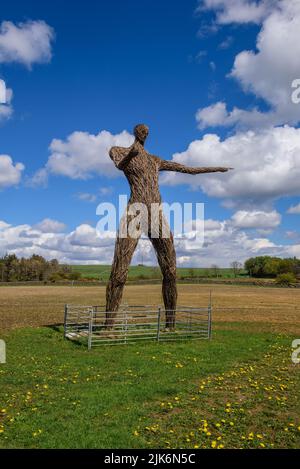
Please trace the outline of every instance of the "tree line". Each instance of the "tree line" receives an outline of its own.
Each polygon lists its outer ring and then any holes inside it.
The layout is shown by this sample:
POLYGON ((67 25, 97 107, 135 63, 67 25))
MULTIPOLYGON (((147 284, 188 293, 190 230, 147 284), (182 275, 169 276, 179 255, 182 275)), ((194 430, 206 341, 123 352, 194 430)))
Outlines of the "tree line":
POLYGON ((77 280, 80 278, 81 274, 77 272, 73 272, 70 266, 61 264, 55 259, 48 261, 41 256, 35 254, 28 258, 17 258, 17 256, 13 254, 8 254, 1 258, 0 259, 0 282, 36 281, 53 282, 61 280, 77 280))
POLYGON ((245 269, 250 277, 261 278, 269 278, 288 279, 296 281, 297 278, 300 278, 300 260, 295 257, 282 259, 282 258, 267 256, 259 256, 248 259, 245 263, 245 269))
MULTIPOLYGON (((55 259, 48 261, 43 257, 35 254, 28 258, 19 258, 14 254, 8 254, 0 259, 0 282, 25 282, 29 281, 50 282, 55 283, 56 281, 69 280, 73 281, 82 279, 82 274, 77 271, 73 271, 70 265, 61 264, 55 259)), ((293 283, 300 278, 300 260, 296 258, 288 258, 284 259, 276 257, 266 256, 259 256, 248 259, 245 263, 244 268, 246 275, 256 278, 274 278, 278 280, 278 283, 287 284, 293 283)), ((243 265, 236 261, 231 263, 231 267, 234 277, 240 276, 243 271, 243 265)), ((215 265, 212 266, 210 275, 216 277, 220 276, 220 269, 215 265)), ((194 271, 190 269, 190 276, 195 277, 194 271)))

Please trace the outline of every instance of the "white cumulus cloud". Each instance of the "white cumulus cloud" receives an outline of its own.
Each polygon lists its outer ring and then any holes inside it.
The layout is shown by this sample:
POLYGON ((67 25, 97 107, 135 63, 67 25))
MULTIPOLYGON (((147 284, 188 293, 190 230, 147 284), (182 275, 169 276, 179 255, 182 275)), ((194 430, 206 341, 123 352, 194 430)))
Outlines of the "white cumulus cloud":
POLYGON ((67 226, 63 223, 49 218, 46 218, 34 226, 33 228, 44 233, 61 233, 65 231, 66 227, 67 226))
POLYGON ((298 204, 290 207, 287 212, 289 214, 300 214, 300 203, 298 204))
MULTIPOLYGON (((56 258, 61 262, 75 264, 111 264, 113 257, 115 238, 115 232, 98 233, 95 228, 88 224, 81 224, 71 231, 63 233, 45 232, 38 228, 39 224, 33 226, 27 225, 14 226, 0 221, 0 257, 7 252, 14 253, 18 256, 28 257, 34 254, 39 254, 48 259, 56 258)), ((274 255, 286 257, 299 254, 300 244, 278 245, 271 241, 267 237, 252 235, 233 225, 232 220, 205 220, 205 240, 204 244, 187 236, 175 239, 175 247, 179 266, 201 266, 208 267, 214 264, 227 268, 233 260, 244 262, 247 258, 258 255, 274 255), (199 243, 198 247, 195 243, 199 243)), ((156 265, 156 257, 150 242, 146 240, 140 240, 132 263, 139 263, 143 254, 143 261, 148 265, 156 265)))
POLYGON ((11 88, 5 88, 5 98, 6 102, 5 103, 0 101, 0 122, 8 119, 12 116, 13 110, 12 104, 11 103, 13 96, 13 92, 11 88))
POLYGON ((87 193, 79 193, 78 195, 77 193, 77 198, 82 201, 93 203, 97 200, 97 196, 95 194, 87 193))
POLYGON ((133 142, 133 137, 126 131, 114 135, 104 130, 95 135, 86 132, 76 131, 69 135, 65 140, 57 139, 53 139, 50 145, 50 151, 51 153, 45 168, 40 169, 33 177, 31 181, 32 185, 45 184, 49 174, 53 174, 68 177, 72 179, 80 179, 85 180, 97 175, 101 175, 114 177, 119 174, 109 156, 109 149, 113 146, 130 146, 133 142))
POLYGON ((216 20, 219 24, 240 23, 260 23, 277 4, 278 4, 279 0, 199 0, 199 4, 198 11, 207 10, 214 10, 216 13, 216 20))
POLYGON ((246 110, 236 107, 229 111, 225 102, 218 102, 207 107, 199 109, 196 114, 196 120, 198 124, 198 128, 202 130, 209 127, 228 127, 237 126, 241 130, 245 130, 250 128, 254 130, 268 127, 277 124, 278 118, 277 114, 272 112, 263 112, 256 108, 252 108, 251 110, 246 110))
POLYGON ((268 212, 263 211, 259 210, 248 211, 244 210, 239 210, 233 215, 231 219, 233 226, 243 229, 251 229, 272 230, 279 226, 281 222, 281 215, 275 210, 268 212))
POLYGON ((35 63, 42 63, 49 62, 52 56, 51 45, 52 41, 54 38, 54 31, 48 24, 43 21, 29 21, 22 23, 15 24, 10 21, 3 21, 0 26, 0 63, 18 62, 29 68, 35 63))
POLYGON ((206 0, 207 7, 213 8, 222 15, 222 11, 229 22, 234 22, 235 9, 237 12, 240 6, 246 12, 248 7, 252 7, 255 12, 261 8, 264 13, 261 29, 257 37, 256 50, 245 50, 236 55, 230 76, 240 84, 244 91, 248 92, 265 101, 269 105, 269 110, 264 112, 260 111, 256 108, 246 110, 235 107, 231 110, 227 110, 227 105, 223 102, 216 103, 197 112, 197 120, 201 129, 218 125, 252 128, 264 126, 273 126, 286 124, 297 125, 300 121, 300 105, 293 102, 292 96, 295 91, 292 86, 293 82, 300 78, 299 66, 300 46, 299 36, 300 22, 300 0, 280 0, 265 2, 254 2, 231 0, 225 2, 216 0, 206 0))
POLYGON ((299 77, 299 69, 300 43, 299 39, 300 17, 300 2, 296 0, 282 0, 279 4, 279 8, 273 10, 271 14, 266 18, 257 39, 257 51, 244 51, 236 56, 231 76, 238 80, 246 91, 250 91, 270 104, 272 109, 269 114, 271 121, 275 119, 277 124, 287 123, 296 124, 300 121, 300 106, 292 102, 292 82, 299 77))
POLYGON ((23 170, 26 169, 22 163, 14 163, 12 159, 9 155, 0 155, 0 190, 12 186, 18 185, 21 180, 23 170))
POLYGON ((226 174, 216 173, 196 176, 192 176, 175 173, 165 173, 162 181, 166 184, 173 185, 186 183, 202 190, 210 196, 230 200, 235 204, 242 201, 250 205, 266 203, 284 196, 293 196, 300 195, 300 130, 288 126, 256 131, 240 132, 222 141, 219 136, 212 134, 207 134, 200 140, 193 141, 185 152, 174 154, 173 160, 190 166, 226 166, 236 168, 226 174))

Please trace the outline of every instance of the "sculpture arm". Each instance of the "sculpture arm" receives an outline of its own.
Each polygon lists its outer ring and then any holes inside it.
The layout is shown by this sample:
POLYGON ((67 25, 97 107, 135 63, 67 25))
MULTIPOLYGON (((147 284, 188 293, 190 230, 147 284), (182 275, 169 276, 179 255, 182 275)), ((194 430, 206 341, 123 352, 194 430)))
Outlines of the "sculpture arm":
POLYGON ((137 156, 138 152, 138 150, 134 147, 136 146, 133 146, 128 149, 127 149, 120 147, 112 147, 109 153, 110 157, 113 161, 115 165, 118 169, 123 170, 127 165, 133 157, 137 156))
POLYGON ((160 166, 159 170, 162 171, 172 171, 189 174, 195 175, 196 174, 210 173, 219 172, 226 172, 234 168, 220 167, 188 167, 184 165, 172 161, 164 160, 160 160, 160 166))

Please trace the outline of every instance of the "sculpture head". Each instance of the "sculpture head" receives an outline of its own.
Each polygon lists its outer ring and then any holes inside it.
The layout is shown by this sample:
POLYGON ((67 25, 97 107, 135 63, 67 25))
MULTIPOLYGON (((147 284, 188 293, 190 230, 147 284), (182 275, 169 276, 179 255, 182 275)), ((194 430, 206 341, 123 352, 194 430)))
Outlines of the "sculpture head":
POLYGON ((137 140, 142 144, 144 144, 147 138, 149 133, 149 129, 146 125, 142 124, 138 124, 140 125, 135 126, 134 130, 134 134, 137 140))

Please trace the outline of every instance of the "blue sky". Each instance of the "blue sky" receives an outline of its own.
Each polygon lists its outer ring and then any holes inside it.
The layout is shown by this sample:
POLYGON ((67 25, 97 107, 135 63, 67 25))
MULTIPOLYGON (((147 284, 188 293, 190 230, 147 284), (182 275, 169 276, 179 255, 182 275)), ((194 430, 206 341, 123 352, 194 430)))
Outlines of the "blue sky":
MULTIPOLYGON (((255 5, 250 0, 210 1, 104 1, 44 2, 12 0, 1 5, 0 60, 0 76, 12 92, 9 117, 0 114, 0 157, 7 154, 11 158, 6 182, 0 182, 0 220, 3 226, 0 232, 0 255, 8 251, 27 256, 35 252, 70 262, 109 262, 113 246, 103 257, 102 246, 93 231, 97 223, 96 206, 102 201, 116 201, 119 193, 128 193, 128 186, 123 174, 107 169, 100 131, 106 130, 113 142, 126 142, 135 123, 144 122, 151 126, 147 149, 154 154, 191 165, 227 165, 236 167, 235 181, 227 176, 184 177, 173 173, 162 177, 161 193, 166 202, 204 202, 207 220, 207 246, 197 255, 188 253, 188 246, 178 246, 182 265, 219 263, 227 266, 236 254, 240 260, 258 254, 300 255, 299 221, 300 211, 296 177, 300 168, 300 137, 297 131, 300 118, 300 105, 285 103, 277 96, 289 96, 292 80, 300 77, 299 53, 289 59, 285 53, 300 20, 300 13, 295 0, 262 1, 255 5), (281 49, 266 50, 258 45, 259 35, 265 34, 267 44, 275 21, 279 28, 285 28, 287 22, 292 21, 290 32, 282 35, 281 49), (95 137, 99 145, 99 166, 87 158, 97 149, 95 137), (285 76, 273 75, 285 58, 285 76), (74 132, 85 132, 84 142, 73 141, 74 132), (58 166, 57 153, 63 151, 65 166, 58 166), (261 188, 273 178, 275 187, 261 188), (225 257, 220 252, 225 242, 228 253, 225 257), (24 165, 23 171, 13 169, 18 162, 24 165), (78 159, 87 163, 78 171, 78 159), (186 151, 192 142, 197 142, 191 152, 186 151), (245 62, 236 58, 246 52, 245 62), (272 171, 268 165, 270 159, 274 161, 272 171), (206 135, 221 139, 218 143, 206 135), (253 159, 253 168, 245 163, 253 159), (287 152, 294 152, 287 162, 287 152), (54 223, 40 224, 45 219, 54 223), (240 144, 245 153, 239 155, 240 144), (288 174, 294 171, 290 182, 288 174), (294 142, 286 149, 287 142, 294 142)), ((151 263, 152 253, 146 249, 146 262, 151 263)))

